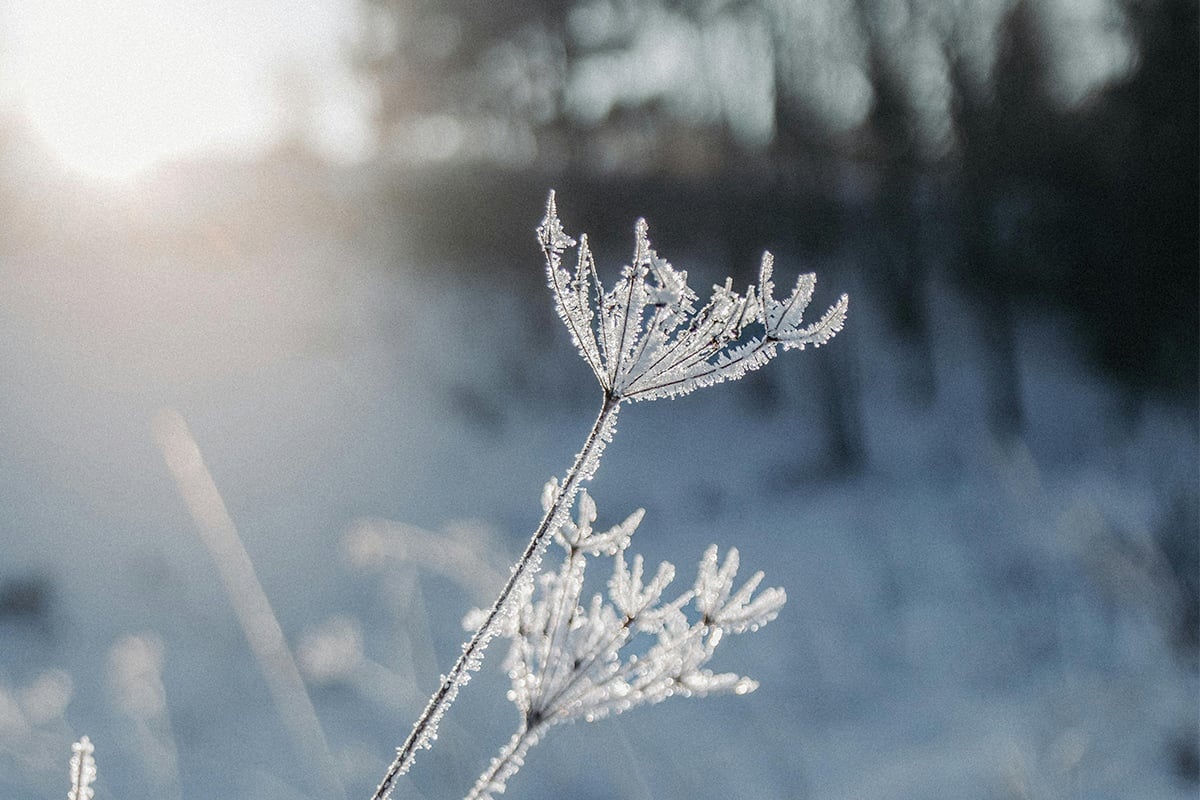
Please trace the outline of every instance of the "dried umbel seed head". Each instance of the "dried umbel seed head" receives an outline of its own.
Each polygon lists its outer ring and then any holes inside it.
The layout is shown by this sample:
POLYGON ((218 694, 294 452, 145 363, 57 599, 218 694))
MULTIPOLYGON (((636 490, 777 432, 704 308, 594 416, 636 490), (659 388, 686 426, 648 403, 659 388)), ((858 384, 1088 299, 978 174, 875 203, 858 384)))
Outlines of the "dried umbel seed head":
POLYGON ((749 286, 744 296, 733 290, 731 280, 716 286, 708 303, 697 309, 698 296, 687 285, 687 272, 675 269, 651 248, 644 219, 636 223, 634 257, 610 292, 603 289, 585 234, 577 242, 565 233, 557 213, 555 195, 551 191, 538 235, 546 260, 548 278, 557 309, 582 357, 586 360, 606 394, 620 400, 645 400, 683 395, 698 388, 738 378, 768 362, 781 349, 817 347, 831 339, 844 326, 849 298, 845 294, 816 322, 805 325, 801 316, 811 301, 816 282, 814 274, 801 275, 787 300, 774 299, 773 259, 769 252, 763 255, 758 284, 749 286), (578 245, 577 264, 573 274, 562 267, 562 252, 578 245))
MULTIPOLYGON (((521 768, 526 753, 553 724, 580 719, 589 722, 673 697, 748 693, 758 688, 755 680, 733 673, 715 673, 706 667, 719 644, 730 635, 755 630, 774 619, 786 601, 784 590, 775 587, 757 591, 764 575, 759 571, 735 591, 734 581, 739 565, 738 551, 731 547, 722 563, 714 544, 703 554, 693 586, 674 596, 668 594, 676 568, 665 561, 650 575, 640 555, 626 560, 626 550, 642 515, 640 510, 604 533, 595 533, 596 505, 589 495, 580 492, 573 521, 564 522, 553 538, 566 551, 562 566, 525 584, 498 632, 512 642, 505 665, 513 685, 507 697, 517 706, 521 721, 519 731, 486 770, 467 798, 481 800, 504 791, 507 781, 521 768), (613 570, 605 593, 582 599, 586 569, 592 558, 612 557, 613 570)), ((478 613, 464 622, 474 627, 478 613)))

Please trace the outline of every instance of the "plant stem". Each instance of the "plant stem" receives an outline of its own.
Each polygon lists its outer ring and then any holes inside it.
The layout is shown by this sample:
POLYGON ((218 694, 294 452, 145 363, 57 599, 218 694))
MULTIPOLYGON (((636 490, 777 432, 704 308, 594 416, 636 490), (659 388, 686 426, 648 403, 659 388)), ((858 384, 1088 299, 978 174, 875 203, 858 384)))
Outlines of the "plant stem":
POLYGON ((469 672, 478 669, 487 645, 494 634, 497 622, 514 591, 522 581, 530 579, 540 566, 541 556, 553 531, 561 524, 570 510, 581 483, 593 476, 605 446, 613 433, 621 398, 606 392, 600 413, 557 494, 482 623, 465 645, 450 672, 446 674, 388 769, 371 800, 388 800, 397 778, 410 768, 418 749, 431 746, 439 720, 453 702, 461 685, 469 679, 469 672))
POLYGON ((525 753, 538 741, 543 730, 547 727, 545 723, 530 726, 524 721, 508 742, 480 776, 464 800, 485 800, 497 792, 503 792, 507 782, 524 764, 525 753))

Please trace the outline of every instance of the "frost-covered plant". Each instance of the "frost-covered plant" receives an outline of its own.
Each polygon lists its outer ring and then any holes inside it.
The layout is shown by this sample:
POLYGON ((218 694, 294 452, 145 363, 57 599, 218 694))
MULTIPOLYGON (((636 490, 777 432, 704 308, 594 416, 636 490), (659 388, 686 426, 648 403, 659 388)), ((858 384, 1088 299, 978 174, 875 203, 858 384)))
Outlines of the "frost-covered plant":
POLYGON ((72 745, 72 756, 69 763, 69 767, 72 786, 68 795, 68 800, 92 800, 94 793, 92 786, 97 774, 96 763, 93 756, 94 747, 86 735, 72 745))
POLYGON ((705 386, 736 379, 770 361, 779 349, 817 347, 829 341, 843 327, 849 302, 846 294, 817 322, 804 326, 802 317, 815 289, 815 274, 801 274, 790 296, 784 301, 774 300, 773 258, 769 252, 762 256, 759 283, 740 295, 732 289, 732 279, 716 286, 709 302, 697 310, 698 296, 687 286, 687 272, 676 270, 650 247, 646 220, 636 222, 634 262, 622 270, 620 279, 609 292, 604 292, 585 233, 579 240, 577 265, 573 275, 561 266, 561 252, 577 243, 564 233, 551 192, 546 217, 538 231, 557 308, 583 358, 588 362, 608 399, 637 401, 679 396, 705 386), (743 335, 751 326, 760 326, 753 335, 743 335))
MULTIPOLYGON (((554 724, 581 719, 592 721, 642 705, 653 704, 674 696, 703 696, 721 693, 747 694, 757 688, 755 680, 732 673, 715 673, 705 667, 725 635, 754 630, 775 618, 786 599, 783 589, 769 588, 754 596, 764 574, 758 572, 733 593, 739 552, 732 548, 719 563, 716 544, 705 551, 693 586, 671 599, 663 598, 675 575, 675 566, 665 561, 647 581, 641 556, 628 563, 624 554, 642 517, 641 509, 606 532, 593 531, 597 507, 585 489, 578 496, 576 522, 567 521, 553 530, 553 538, 566 552, 561 567, 520 585, 513 599, 513 613, 504 617, 497 634, 513 640, 505 664, 513 684, 509 695, 521 715, 516 732, 479 778, 466 800, 484 800, 504 791, 508 780, 522 767, 526 753, 554 724), (585 607, 580 603, 589 557, 611 556, 614 564, 606 596, 596 593, 585 607)), ((544 499, 547 508, 552 501, 556 485, 548 483, 544 499)), ((478 622, 471 615, 463 623, 473 629, 478 622)))
POLYGON ((544 516, 492 606, 480 616, 479 625, 402 744, 372 799, 388 799, 398 776, 409 770, 418 749, 431 747, 441 718, 482 661, 483 653, 515 598, 536 572, 553 532, 565 522, 582 483, 592 479, 605 447, 615 434, 618 410, 623 402, 681 396, 702 387, 737 379, 769 362, 780 350, 822 345, 842 329, 849 299, 844 295, 816 322, 805 326, 802 317, 813 295, 815 275, 801 275, 787 300, 775 300, 772 255, 764 253, 758 284, 740 295, 729 280, 716 287, 709 301, 697 309, 698 296, 688 287, 686 271, 676 270, 652 249, 645 220, 636 222, 634 257, 610 291, 603 290, 586 237, 580 236, 574 273, 562 267, 562 254, 578 243, 564 232, 551 191, 543 220, 537 231, 556 308, 584 360, 589 364, 602 389, 602 407, 581 451, 559 485, 552 488, 544 516))

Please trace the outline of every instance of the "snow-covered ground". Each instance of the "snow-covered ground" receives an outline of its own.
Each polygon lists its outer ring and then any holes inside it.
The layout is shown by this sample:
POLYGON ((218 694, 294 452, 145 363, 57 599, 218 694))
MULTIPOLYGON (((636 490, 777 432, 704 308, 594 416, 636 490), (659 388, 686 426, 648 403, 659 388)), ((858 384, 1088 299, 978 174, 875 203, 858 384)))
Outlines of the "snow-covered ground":
MULTIPOLYGON (((345 796, 367 797, 463 638, 460 617, 490 596, 537 521, 542 482, 567 468, 597 410, 599 394, 544 297, 528 298, 506 275, 459 277, 444 265, 399 263, 376 227, 316 217, 248 243, 226 228, 188 250, 119 228, 82 245, 51 236, 6 248, 0 258, 0 743, 0 797, 53 798, 65 792, 70 742, 85 732, 96 745, 98 800, 326 797, 329 782, 249 647, 216 563, 198 535, 155 442, 151 421, 166 407, 186 418, 302 673, 345 796), (480 558, 440 559, 458 546, 480 558)), ((881 322, 888 289, 857 273, 852 288, 823 277, 812 311, 852 291, 847 329, 820 353, 787 353, 749 381, 626 409, 593 488, 603 523, 648 510, 631 550, 675 562, 684 581, 709 542, 740 548, 745 574, 761 568, 790 598, 778 621, 724 646, 714 667, 753 675, 762 687, 750 696, 674 701, 599 723, 558 728, 533 751, 508 796, 532 798, 1194 798, 1198 674, 1171 638, 1183 598, 1163 543, 1196 538, 1197 440, 1195 408, 1131 400, 1086 365, 1062 320, 1025 308, 1015 321, 1024 433, 1002 442, 987 427, 989 352, 969 308, 948 284, 931 286, 933 399, 912 401, 908 353, 881 322), (853 470, 829 466, 831 374, 855 387, 848 414, 862 437, 866 460, 853 470)), ((460 797, 515 725, 496 650, 446 719, 436 748, 421 757, 398 797, 460 797)), ((624 253, 600 255, 611 276, 624 253)), ((780 282, 802 265, 778 263, 780 282)), ((539 271, 530 223, 530 265, 539 271)))

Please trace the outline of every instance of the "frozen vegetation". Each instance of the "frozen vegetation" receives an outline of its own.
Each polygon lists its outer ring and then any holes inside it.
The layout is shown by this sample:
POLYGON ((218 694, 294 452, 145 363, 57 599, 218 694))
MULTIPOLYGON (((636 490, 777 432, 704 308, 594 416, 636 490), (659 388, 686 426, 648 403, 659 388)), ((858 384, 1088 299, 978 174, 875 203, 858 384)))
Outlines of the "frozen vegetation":
MULTIPOLYGON (((458 274, 439 264, 398 263, 368 215, 362 227, 285 229, 252 252, 228 244, 225 260, 121 233, 114 219, 77 218, 93 255, 54 235, 3 250, 0 329, 0 659, 0 796, 61 797, 72 743, 86 733, 101 751, 96 800, 326 797, 317 787, 338 783, 350 797, 367 797, 445 668, 460 652, 463 615, 492 601, 538 520, 536 498, 549 473, 572 461, 594 410, 594 386, 547 305, 519 281, 458 274), (186 418, 300 674, 331 757, 312 761, 280 711, 225 583, 177 491, 150 424, 167 407, 186 418)), ((725 555, 699 570, 719 573, 735 543, 742 562, 788 590, 788 608, 762 632, 713 653, 713 676, 750 673, 762 688, 748 695, 669 704, 587 725, 558 726, 530 755, 509 796, 657 798, 1184 798, 1194 796, 1197 676, 1186 613, 1194 601, 1179 571, 1195 558, 1197 456, 1195 410, 1130 395, 1088 368, 1066 323, 1038 308, 1019 308, 1014 356, 1025 417, 1020 435, 1003 439, 988 427, 990 358, 982 323, 951 284, 932 279, 925 298, 932 316, 930 401, 914 400, 911 354, 887 323, 888 286, 844 268, 848 252, 810 267, 855 296, 855 319, 828 351, 785 359, 727 389, 629 408, 588 493, 602 499, 596 516, 647 509, 634 549, 648 564, 689 562, 716 541, 725 555), (836 416, 855 420, 859 463, 837 469, 836 416), (856 388, 850 409, 826 402, 844 384, 856 388)), ((504 698, 512 686, 497 652, 442 724, 437 745, 400 784, 404 796, 436 798, 466 793, 520 718, 504 698)), ((610 574, 634 575, 634 556, 611 565, 594 556, 582 607, 610 574)))
POLYGON ((397 753, 375 794, 376 800, 388 799, 398 777, 410 769, 417 750, 432 747, 442 717, 481 662, 489 640, 512 618, 519 620, 509 637, 524 639, 540 655, 535 666, 515 648, 509 671, 535 673, 534 680, 554 687, 552 677, 561 669, 571 674, 553 695, 522 700, 521 686, 513 687, 526 722, 477 783, 470 797, 491 797, 521 767, 525 751, 539 739, 545 726, 576 715, 591 720, 635 704, 658 702, 673 692, 749 691, 750 685, 699 671, 725 632, 739 633, 773 619, 784 595, 771 589, 752 606, 746 606, 761 574, 730 600, 728 582, 737 571, 736 549, 718 573, 703 568, 716 554, 707 555, 695 591, 699 620, 690 625, 679 608, 693 598, 686 595, 663 609, 651 610, 674 571, 665 565, 648 587, 642 587, 640 559, 632 576, 620 558, 609 595, 620 616, 597 595, 589 614, 577 608, 587 552, 622 554, 635 524, 632 519, 597 541, 589 536, 596 507, 584 493, 578 523, 568 534, 568 516, 584 483, 593 480, 605 449, 615 435, 618 410, 624 402, 681 397, 697 389, 740 378, 767 363, 778 351, 824 344, 843 328, 848 302, 846 295, 819 320, 805 326, 802 315, 812 299, 815 276, 802 275, 786 301, 774 299, 771 254, 764 253, 759 283, 742 296, 732 290, 729 278, 699 310, 685 271, 678 271, 651 248, 644 219, 637 222, 633 257, 610 292, 603 289, 585 235, 577 242, 565 233, 551 191, 538 233, 556 309, 580 355, 592 369, 602 392, 601 411, 561 483, 553 478, 543 489, 543 518, 489 610, 481 614, 473 633, 397 753), (568 556, 558 585, 542 584, 544 597, 533 609, 557 608, 538 629, 522 625, 524 603, 533 603, 532 582, 550 540, 557 538, 567 546, 568 556), (628 632, 656 632, 660 641, 639 661, 636 654, 623 666, 617 656, 628 632), (562 252, 579 244, 574 275, 562 268, 562 252), (582 627, 587 649, 572 653, 570 631, 582 627))

